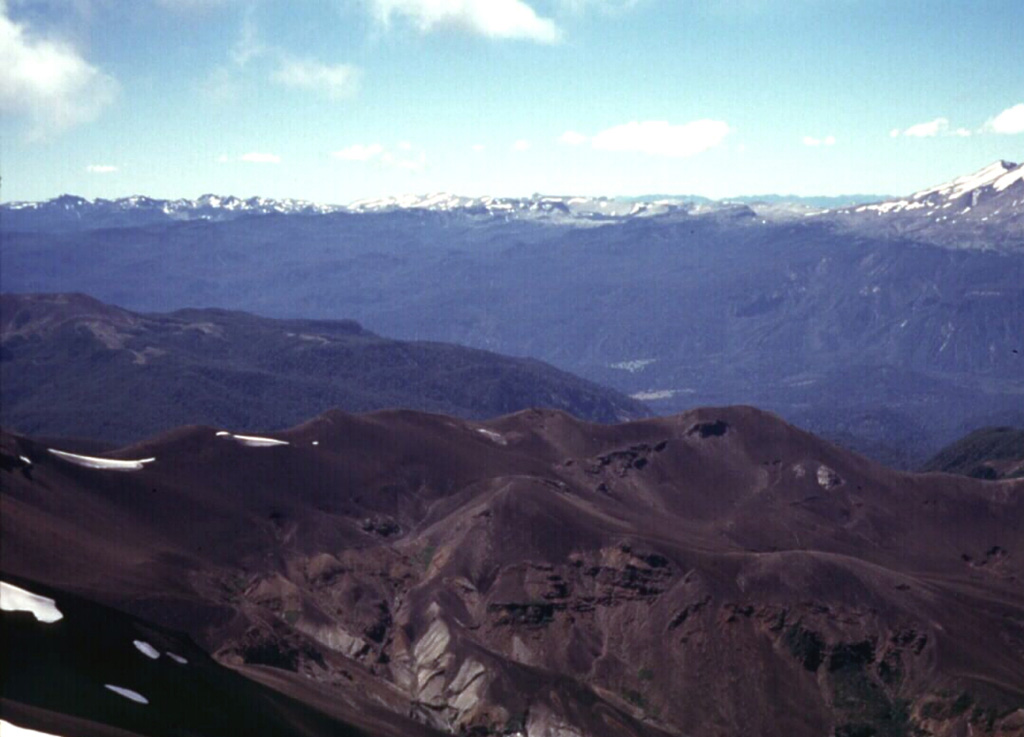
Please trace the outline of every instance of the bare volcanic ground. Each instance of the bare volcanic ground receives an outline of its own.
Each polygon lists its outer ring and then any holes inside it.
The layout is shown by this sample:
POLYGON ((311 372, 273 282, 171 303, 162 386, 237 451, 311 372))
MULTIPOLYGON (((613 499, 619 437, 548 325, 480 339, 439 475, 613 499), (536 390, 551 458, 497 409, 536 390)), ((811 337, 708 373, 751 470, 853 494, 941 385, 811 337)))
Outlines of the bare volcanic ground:
MULTIPOLYGON (((233 428, 187 427, 97 458, 61 455, 28 438, 5 433, 0 444, 2 575, 47 587, 59 607, 65 594, 115 607, 151 627, 184 632, 217 661, 310 710, 375 733, 410 733, 406 719, 442 732, 556 737, 784 735, 802 736, 1024 735, 1024 480, 984 481, 950 475, 897 473, 839 449, 760 411, 738 406, 616 425, 591 425, 556 411, 527 411, 482 423, 401 410, 356 416, 334 411, 271 438, 232 434, 233 428)), ((17 699, 24 674, 14 660, 5 660, 4 698, 51 715, 63 709, 43 688, 17 699)), ((142 735, 168 732, 111 721, 142 735)))

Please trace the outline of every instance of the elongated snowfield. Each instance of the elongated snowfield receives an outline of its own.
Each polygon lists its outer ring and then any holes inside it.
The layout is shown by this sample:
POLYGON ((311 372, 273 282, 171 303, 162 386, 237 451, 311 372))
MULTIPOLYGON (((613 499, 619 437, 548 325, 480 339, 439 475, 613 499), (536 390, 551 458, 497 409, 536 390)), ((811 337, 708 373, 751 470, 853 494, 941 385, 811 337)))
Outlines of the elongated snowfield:
POLYGON ((507 443, 506 439, 499 433, 485 428, 477 428, 477 432, 483 435, 492 441, 500 445, 506 445, 507 443))
POLYGON ((0 581, 0 608, 4 611, 27 611, 33 614, 38 621, 45 623, 52 623, 61 620, 64 616, 57 607, 54 600, 30 592, 8 583, 0 581))
POLYGON ((0 718, 0 737, 63 737, 53 733, 49 733, 18 726, 4 720, 0 718))
POLYGON ((265 437, 244 435, 233 434, 226 431, 218 431, 215 436, 222 437, 229 437, 248 447, 266 447, 286 445, 291 445, 288 441, 265 437))
POLYGON ((151 659, 157 659, 160 657, 160 653, 147 642, 138 640, 134 640, 133 643, 136 649, 141 653, 151 659))
POLYGON ((49 448, 48 451, 52 454, 76 465, 88 468, 106 470, 119 470, 124 471, 141 470, 145 464, 155 461, 155 457, 137 460, 118 460, 85 456, 49 448))
POLYGON ((147 704, 150 702, 144 696, 130 689, 109 684, 105 684, 105 688, 125 698, 141 704, 147 704))

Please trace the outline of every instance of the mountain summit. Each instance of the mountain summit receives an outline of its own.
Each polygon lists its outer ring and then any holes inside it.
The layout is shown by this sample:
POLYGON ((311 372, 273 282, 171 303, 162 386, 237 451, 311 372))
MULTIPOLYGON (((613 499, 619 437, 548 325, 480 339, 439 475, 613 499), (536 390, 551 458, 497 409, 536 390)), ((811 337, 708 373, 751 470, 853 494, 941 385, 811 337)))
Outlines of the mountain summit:
POLYGON ((1004 160, 999 160, 975 172, 914 193, 908 197, 827 212, 824 216, 836 218, 845 228, 874 235, 898 236, 949 247, 966 247, 999 250, 1024 251, 1024 165, 1004 160))

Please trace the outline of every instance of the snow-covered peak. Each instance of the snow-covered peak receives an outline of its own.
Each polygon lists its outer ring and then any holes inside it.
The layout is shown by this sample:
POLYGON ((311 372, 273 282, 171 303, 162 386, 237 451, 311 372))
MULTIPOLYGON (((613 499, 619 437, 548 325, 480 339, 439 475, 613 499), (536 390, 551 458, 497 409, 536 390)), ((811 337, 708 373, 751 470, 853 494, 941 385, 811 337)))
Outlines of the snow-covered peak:
POLYGON ((957 199, 971 192, 991 186, 1000 191, 1022 177, 1022 166, 1005 160, 999 160, 972 174, 960 177, 948 182, 914 193, 910 199, 915 200, 927 199, 937 195, 950 200, 957 199))
POLYGON ((1000 192, 1005 190, 1017 182, 1024 181, 1024 163, 1008 171, 1003 175, 996 179, 992 186, 994 190, 1000 192))
POLYGON ((1024 187, 1018 184, 1024 180, 1024 164, 1018 164, 1004 160, 999 160, 978 171, 914 193, 908 197, 833 211, 841 215, 858 214, 889 215, 894 214, 912 214, 916 217, 932 218, 936 222, 955 221, 966 216, 983 217, 987 220, 1000 214, 1020 213, 1024 203, 1024 187))

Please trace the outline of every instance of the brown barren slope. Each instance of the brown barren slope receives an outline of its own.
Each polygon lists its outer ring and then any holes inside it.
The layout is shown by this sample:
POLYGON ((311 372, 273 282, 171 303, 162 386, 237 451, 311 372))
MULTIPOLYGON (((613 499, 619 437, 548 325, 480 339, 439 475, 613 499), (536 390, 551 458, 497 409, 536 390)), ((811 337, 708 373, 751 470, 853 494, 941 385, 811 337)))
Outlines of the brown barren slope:
POLYGON ((4 571, 80 594, 191 635, 223 664, 338 716, 406 715, 442 731, 539 735, 790 735, 1024 735, 1024 480, 986 482, 940 474, 913 475, 890 471, 751 408, 734 406, 612 426, 588 424, 556 411, 526 411, 485 423, 411 412, 386 412, 357 416, 334 411, 274 437, 290 444, 253 447, 215 428, 191 426, 109 454, 110 459, 156 459, 135 471, 98 470, 69 463, 27 437, 3 436, 2 558, 4 571))

